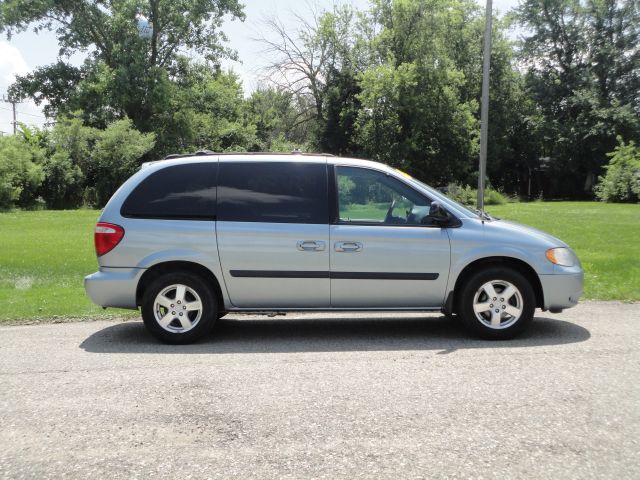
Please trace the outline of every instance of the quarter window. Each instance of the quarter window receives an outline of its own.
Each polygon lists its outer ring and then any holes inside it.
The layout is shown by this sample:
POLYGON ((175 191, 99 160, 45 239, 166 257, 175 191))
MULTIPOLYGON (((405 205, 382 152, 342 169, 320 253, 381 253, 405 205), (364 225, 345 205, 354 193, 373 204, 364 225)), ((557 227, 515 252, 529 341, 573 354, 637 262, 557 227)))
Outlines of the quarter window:
POLYGON ((336 171, 340 223, 376 224, 385 225, 421 225, 429 212, 430 200, 403 183, 391 176, 377 171, 355 167, 337 166, 336 171))
POLYGON ((219 221, 324 224, 328 223, 327 173, 325 164, 280 162, 221 162, 220 167, 218 195, 218 217, 219 221))
POLYGON ((216 163, 207 162, 170 166, 151 174, 140 183, 131 193, 125 201, 121 209, 121 214, 126 217, 146 218, 181 219, 214 219, 216 212, 216 163))

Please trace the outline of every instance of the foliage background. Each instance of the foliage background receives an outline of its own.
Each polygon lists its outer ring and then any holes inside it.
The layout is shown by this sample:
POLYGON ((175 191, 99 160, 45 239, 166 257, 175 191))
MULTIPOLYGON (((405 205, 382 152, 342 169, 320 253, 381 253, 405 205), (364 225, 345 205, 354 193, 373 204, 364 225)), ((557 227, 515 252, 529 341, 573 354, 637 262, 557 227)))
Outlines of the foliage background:
MULTIPOLYGON (((224 21, 245 16, 237 0, 119 0, 6 0, 0 3, 0 31, 8 36, 29 29, 54 30, 61 48, 59 60, 16 79, 9 95, 41 103, 55 127, 40 131, 23 126, 17 138, 0 138, 0 208, 102 206, 120 183, 145 161, 201 149, 217 151, 314 151, 370 158, 388 163, 436 186, 457 185, 466 196, 465 185, 476 185, 484 12, 474 0, 372 0, 368 8, 359 10, 344 3, 314 13, 312 20, 302 16, 293 31, 275 17, 265 19, 258 46, 269 60, 262 86, 248 96, 236 76, 219 68, 221 59, 236 56, 224 38, 224 21), (135 19, 142 14, 155 26, 150 39, 139 36, 135 19), (83 65, 71 65, 68 54, 86 54, 83 65)), ((640 7, 637 0, 521 0, 517 8, 494 21, 492 52, 488 176, 493 190, 519 198, 574 199, 637 202, 637 145, 640 141, 640 7)))

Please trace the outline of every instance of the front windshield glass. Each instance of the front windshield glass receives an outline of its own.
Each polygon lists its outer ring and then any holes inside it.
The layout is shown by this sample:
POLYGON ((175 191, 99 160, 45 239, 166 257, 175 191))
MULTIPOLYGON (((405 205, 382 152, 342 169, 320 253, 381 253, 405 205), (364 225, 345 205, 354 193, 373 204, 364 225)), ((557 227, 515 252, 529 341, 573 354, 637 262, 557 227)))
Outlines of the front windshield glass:
POLYGON ((403 172, 403 176, 404 175, 408 177, 414 182, 429 191, 430 194, 438 198, 438 199, 447 201, 455 204, 458 208, 466 213, 471 217, 475 217, 479 218, 479 215, 474 211, 456 201, 445 195, 435 189, 420 181, 414 178, 409 176, 403 172))

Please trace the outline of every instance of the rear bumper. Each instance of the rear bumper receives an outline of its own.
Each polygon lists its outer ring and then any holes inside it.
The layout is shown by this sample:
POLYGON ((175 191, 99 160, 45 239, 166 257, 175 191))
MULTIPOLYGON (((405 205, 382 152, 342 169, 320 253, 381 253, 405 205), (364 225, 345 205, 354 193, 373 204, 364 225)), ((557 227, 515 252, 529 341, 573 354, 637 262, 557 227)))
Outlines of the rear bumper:
POLYGON ((568 274, 561 274, 539 275, 542 287, 544 298, 544 309, 564 309, 572 307, 577 304, 582 293, 584 280, 584 272, 568 274))
POLYGON ((99 271, 85 277, 84 282, 85 290, 87 294, 95 304, 104 307, 111 307, 133 309, 137 309, 136 298, 136 292, 139 280, 145 270, 137 268, 106 268, 102 267, 99 271))

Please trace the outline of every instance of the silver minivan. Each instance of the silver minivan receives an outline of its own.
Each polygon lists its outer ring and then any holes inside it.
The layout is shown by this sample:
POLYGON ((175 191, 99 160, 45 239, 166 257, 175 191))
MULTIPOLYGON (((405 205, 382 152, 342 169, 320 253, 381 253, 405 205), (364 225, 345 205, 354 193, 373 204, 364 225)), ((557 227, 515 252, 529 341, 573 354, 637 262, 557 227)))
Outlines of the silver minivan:
POLYGON ((466 208, 403 172, 376 162, 323 155, 283 154, 201 154, 178 156, 147 164, 124 183, 108 202, 94 230, 99 271, 85 278, 85 288, 94 303, 104 307, 141 308, 144 323, 152 334, 168 343, 189 343, 210 333, 217 319, 229 312, 344 311, 441 311, 448 315, 457 315, 472 333, 486 339, 509 339, 520 333, 533 318, 536 307, 554 312, 577 305, 583 286, 583 272, 577 256, 564 242, 546 233, 466 208))

